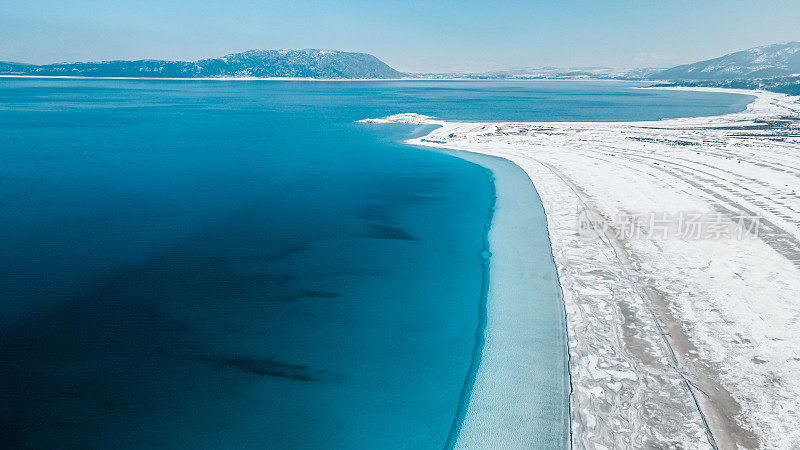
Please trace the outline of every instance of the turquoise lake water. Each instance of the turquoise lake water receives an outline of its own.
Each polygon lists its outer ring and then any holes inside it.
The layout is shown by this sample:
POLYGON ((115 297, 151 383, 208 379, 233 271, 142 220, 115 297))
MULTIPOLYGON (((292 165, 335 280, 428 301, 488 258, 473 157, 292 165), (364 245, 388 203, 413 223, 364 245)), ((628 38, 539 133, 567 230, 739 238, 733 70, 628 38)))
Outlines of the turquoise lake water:
MULTIPOLYGON (((486 274, 483 258, 494 192, 489 170, 451 155, 403 145, 402 140, 428 132, 428 127, 356 124, 358 119, 410 111, 455 120, 640 120, 734 112, 745 108, 747 96, 630 89, 631 84, 580 82, 395 81, 385 82, 39 80, 0 78, 0 416, 0 447, 166 448, 324 448, 441 447, 446 444, 471 370, 486 274)), ((544 351, 563 345, 560 335, 540 344, 544 351)))

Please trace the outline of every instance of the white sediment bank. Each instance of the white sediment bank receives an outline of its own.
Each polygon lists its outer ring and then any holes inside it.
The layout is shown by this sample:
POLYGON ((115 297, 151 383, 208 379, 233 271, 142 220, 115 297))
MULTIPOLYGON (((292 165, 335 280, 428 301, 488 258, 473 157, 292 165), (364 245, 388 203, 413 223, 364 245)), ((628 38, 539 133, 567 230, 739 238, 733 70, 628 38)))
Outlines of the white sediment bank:
MULTIPOLYGON (((745 111, 722 116, 621 123, 467 123, 442 121, 410 113, 367 121, 436 124, 442 127, 409 143, 499 156, 513 162, 528 174, 540 196, 546 212, 552 250, 564 292, 573 392, 571 407, 573 443, 576 448, 705 447, 800 448, 800 104, 796 98, 769 92, 724 90, 756 96, 745 111), (582 232, 591 223, 595 234, 582 232)), ((488 436, 482 441, 461 441, 468 446, 492 442, 510 442, 504 434, 520 432, 497 420, 480 430, 488 436)), ((512 373, 517 369, 500 360, 484 369, 512 373)), ((504 410, 500 403, 514 396, 490 401, 496 414, 504 410)), ((479 415, 488 406, 478 402, 469 406, 479 415)), ((474 390, 484 389, 479 371, 474 390)), ((520 343, 505 340, 499 344, 513 346, 520 343)), ((487 346, 485 358, 493 351, 487 346)))
POLYGON ((451 152, 466 160, 479 164, 492 172, 496 199, 488 238, 491 255, 489 262, 490 273, 485 311, 486 321, 480 363, 469 396, 467 409, 453 443, 456 448, 563 448, 569 445, 569 418, 568 411, 570 388, 568 375, 565 321, 560 288, 552 255, 542 203, 524 171, 505 159, 472 153, 451 152))

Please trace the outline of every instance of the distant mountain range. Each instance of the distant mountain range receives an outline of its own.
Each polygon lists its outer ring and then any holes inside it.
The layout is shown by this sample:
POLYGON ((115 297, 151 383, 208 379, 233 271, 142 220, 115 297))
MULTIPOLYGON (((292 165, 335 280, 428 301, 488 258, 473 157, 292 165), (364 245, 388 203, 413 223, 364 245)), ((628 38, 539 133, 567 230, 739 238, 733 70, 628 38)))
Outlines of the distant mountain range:
POLYGON ((733 53, 717 58, 670 68, 652 68, 618 69, 600 66, 561 68, 548 66, 539 68, 531 67, 516 69, 472 73, 420 74, 416 75, 423 78, 509 79, 597 79, 644 80, 666 80, 676 82, 690 81, 727 82, 738 81, 737 85, 770 86, 770 83, 739 83, 744 80, 781 79, 772 84, 779 85, 792 85, 791 79, 800 76, 800 42, 791 42, 783 44, 776 44, 759 47, 733 53))
POLYGON ((697 81, 702 80, 735 80, 792 76, 800 74, 800 42, 788 42, 790 43, 768 45, 728 54, 721 57, 675 67, 649 75, 649 79, 678 81, 687 80, 697 81))
POLYGON ((210 78, 227 77, 256 77, 261 78, 280 77, 354 79, 383 78, 400 78, 407 75, 394 69, 371 54, 313 49, 304 50, 253 50, 220 57, 193 61, 174 61, 152 60, 85 62, 62 63, 42 65, 6 62, 0 62, 0 75, 69 76, 92 77, 210 78))
POLYGON ((420 73, 414 74, 416 78, 431 79, 508 79, 514 80, 537 79, 641 79, 654 72, 663 70, 663 68, 621 69, 600 66, 578 67, 560 67, 547 66, 543 67, 527 67, 515 69, 496 70, 483 72, 420 73))
POLYGON ((240 78, 260 78, 283 77, 349 79, 379 79, 412 77, 426 79, 458 78, 475 79, 565 79, 569 78, 643 80, 663 80, 678 83, 696 82, 711 83, 736 83, 742 85, 743 80, 760 80, 752 86, 767 88, 773 84, 783 90, 794 89, 793 79, 800 75, 800 41, 758 47, 707 60, 666 69, 615 69, 607 67, 583 67, 561 68, 556 67, 526 68, 475 73, 442 73, 410 74, 399 72, 370 54, 315 49, 297 50, 253 50, 220 57, 191 61, 140 60, 132 61, 75 62, 40 65, 6 62, 0 62, 0 75, 74 76, 91 77, 203 78, 235 77, 240 78), (764 80, 776 79, 775 84, 764 80))

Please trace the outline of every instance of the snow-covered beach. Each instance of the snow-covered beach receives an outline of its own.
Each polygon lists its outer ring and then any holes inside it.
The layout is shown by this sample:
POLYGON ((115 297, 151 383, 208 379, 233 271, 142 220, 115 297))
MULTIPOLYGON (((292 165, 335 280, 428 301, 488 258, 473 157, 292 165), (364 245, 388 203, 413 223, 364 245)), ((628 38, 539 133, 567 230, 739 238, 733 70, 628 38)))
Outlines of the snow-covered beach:
POLYGON ((435 124, 441 127, 409 143, 503 157, 521 167, 531 179, 545 207, 552 250, 564 296, 573 394, 571 402, 572 442, 576 448, 637 447, 791 448, 800 446, 800 104, 795 97, 759 91, 738 91, 756 97, 745 111, 728 115, 643 122, 483 123, 447 122, 411 113, 366 121, 435 124))

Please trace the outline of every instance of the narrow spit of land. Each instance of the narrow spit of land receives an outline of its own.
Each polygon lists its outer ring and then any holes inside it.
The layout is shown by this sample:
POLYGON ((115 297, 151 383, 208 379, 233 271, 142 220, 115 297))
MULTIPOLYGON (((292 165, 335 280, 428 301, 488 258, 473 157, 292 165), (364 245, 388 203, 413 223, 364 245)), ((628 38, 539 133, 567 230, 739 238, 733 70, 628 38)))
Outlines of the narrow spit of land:
POLYGON ((573 439, 577 447, 683 446, 792 448, 800 446, 800 162, 800 105, 797 98, 770 92, 718 90, 753 95, 755 100, 742 112, 720 116, 643 122, 537 123, 451 123, 415 114, 402 114, 372 121, 435 124, 441 127, 409 143, 499 156, 515 163, 527 173, 541 197, 546 212, 552 249, 564 295, 574 391, 571 407, 573 439), (700 224, 687 229, 690 219, 700 224))

